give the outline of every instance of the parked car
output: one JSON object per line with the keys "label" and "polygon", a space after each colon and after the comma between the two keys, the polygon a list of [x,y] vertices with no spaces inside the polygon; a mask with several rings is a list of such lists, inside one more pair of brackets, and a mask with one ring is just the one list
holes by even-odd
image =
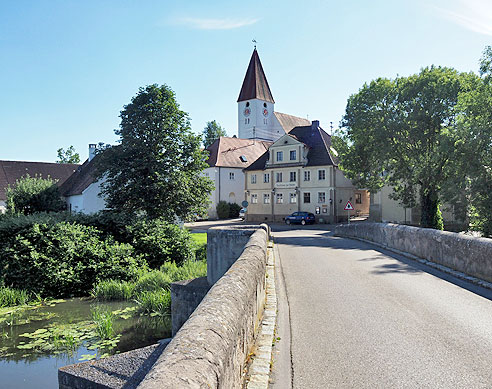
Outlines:
{"label": "parked car", "polygon": [[245,217],[247,210],[246,208],[242,208],[239,212],[239,216],[243,221],[245,218]]}
{"label": "parked car", "polygon": [[287,224],[292,224],[299,223],[302,225],[304,225],[308,223],[312,224],[315,222],[315,218],[314,214],[306,212],[295,212],[285,218],[286,225]]}

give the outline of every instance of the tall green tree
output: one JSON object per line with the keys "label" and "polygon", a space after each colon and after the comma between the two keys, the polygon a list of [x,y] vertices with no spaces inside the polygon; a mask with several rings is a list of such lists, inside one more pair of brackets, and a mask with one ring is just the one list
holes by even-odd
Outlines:
{"label": "tall green tree", "polygon": [[457,167],[455,177],[462,177],[460,183],[455,179],[453,183],[459,190],[452,199],[456,203],[465,198],[470,207],[470,220],[473,228],[482,232],[485,236],[492,237],[492,49],[489,45],[484,51],[480,64],[480,79],[474,80],[467,92],[461,95],[459,104],[460,114],[458,122],[459,140],[456,144],[455,152],[457,163]]}
{"label": "tall green tree", "polygon": [[57,151],[58,158],[57,163],[68,163],[75,164],[80,163],[80,155],[76,152],[74,147],[72,145],[66,150],[62,149],[64,148],[59,148]]}
{"label": "tall green tree", "polygon": [[102,194],[106,199],[108,208],[132,214],[144,215],[150,218],[162,217],[170,222],[175,222],[176,217],[186,220],[196,214],[204,213],[207,207],[209,195],[213,187],[212,181],[200,174],[207,166],[205,162],[206,157],[200,147],[201,137],[192,133],[187,113],[180,109],[173,91],[166,85],[159,86],[155,84],[141,88],[137,94],[123,109],[120,114],[121,120],[120,129],[114,131],[120,136],[119,145],[107,148],[98,154],[96,178],[104,179]]}
{"label": "tall green tree", "polygon": [[17,180],[14,186],[9,186],[6,191],[7,213],[21,213],[26,215],[41,212],[58,212],[66,209],[66,203],[62,200],[61,195],[55,181],[50,178],[32,177],[27,175]]}
{"label": "tall green tree", "polygon": [[422,69],[420,73],[407,77],[399,77],[394,80],[381,78],[364,85],[358,92],[349,98],[342,123],[344,127],[338,141],[340,158],[342,167],[355,184],[377,192],[383,185],[391,185],[394,191],[393,198],[407,208],[418,202],[421,208],[421,226],[442,229],[443,225],[440,209],[440,188],[447,179],[448,169],[453,160],[454,145],[456,141],[455,126],[457,114],[456,107],[459,95],[465,90],[468,79],[473,78],[473,74],[464,74],[449,68],[432,66]]}
{"label": "tall green tree", "polygon": [[202,136],[203,134],[203,143],[205,148],[209,147],[216,140],[222,136],[227,136],[225,129],[224,129],[214,120],[212,121],[207,122],[206,126],[203,131]]}

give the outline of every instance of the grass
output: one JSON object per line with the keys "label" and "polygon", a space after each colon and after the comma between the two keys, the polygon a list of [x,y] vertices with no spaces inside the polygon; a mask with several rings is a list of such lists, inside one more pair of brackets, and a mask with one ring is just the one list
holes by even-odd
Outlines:
{"label": "grass", "polygon": [[23,290],[19,290],[13,289],[6,287],[0,287],[0,307],[8,307],[27,304],[30,300],[30,295],[27,291]]}
{"label": "grass", "polygon": [[170,312],[171,301],[170,290],[161,289],[160,290],[148,291],[141,292],[138,296],[136,300],[140,307],[140,311],[144,313],[152,314],[153,313],[162,315],[171,313]]}
{"label": "grass", "polygon": [[99,337],[104,340],[108,339],[112,339],[114,336],[114,330],[113,326],[114,320],[114,314],[110,311],[103,311],[97,307],[92,311],[92,319],[96,327],[96,331]]}
{"label": "grass", "polygon": [[192,238],[197,245],[200,246],[207,244],[207,234],[205,233],[193,233],[191,234]]}
{"label": "grass", "polygon": [[122,281],[114,280],[105,280],[98,283],[94,288],[92,292],[92,296],[100,300],[129,300],[133,297],[135,289],[135,283],[131,282]]}

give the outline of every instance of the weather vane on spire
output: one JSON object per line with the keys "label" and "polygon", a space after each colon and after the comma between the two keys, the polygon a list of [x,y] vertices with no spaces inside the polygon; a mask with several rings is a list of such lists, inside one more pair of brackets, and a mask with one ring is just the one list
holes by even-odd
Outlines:
{"label": "weather vane on spire", "polygon": [[254,49],[256,49],[256,46],[257,42],[254,38],[252,41],[254,44]]}

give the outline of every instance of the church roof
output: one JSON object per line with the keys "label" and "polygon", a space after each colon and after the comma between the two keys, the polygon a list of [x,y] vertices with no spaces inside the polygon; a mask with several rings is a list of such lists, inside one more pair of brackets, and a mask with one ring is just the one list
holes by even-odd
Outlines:
{"label": "church roof", "polygon": [[311,122],[307,119],[287,114],[276,112],[273,113],[286,133],[289,133],[294,127],[303,126],[307,126],[311,125]]}
{"label": "church roof", "polygon": [[206,149],[210,153],[207,162],[210,167],[229,167],[246,168],[264,153],[273,142],[262,141],[249,139],[245,139],[225,137],[221,137]]}
{"label": "church roof", "polygon": [[238,100],[238,102],[252,99],[260,99],[268,102],[275,103],[265,75],[256,48],[255,48],[252,55],[243,83]]}
{"label": "church roof", "polygon": [[58,186],[62,185],[77,169],[80,165],[76,164],[66,164],[37,162],[14,161],[0,160],[0,201],[6,201],[6,190],[9,185],[14,186],[17,180],[29,174],[30,177],[50,178],[57,181]]}

